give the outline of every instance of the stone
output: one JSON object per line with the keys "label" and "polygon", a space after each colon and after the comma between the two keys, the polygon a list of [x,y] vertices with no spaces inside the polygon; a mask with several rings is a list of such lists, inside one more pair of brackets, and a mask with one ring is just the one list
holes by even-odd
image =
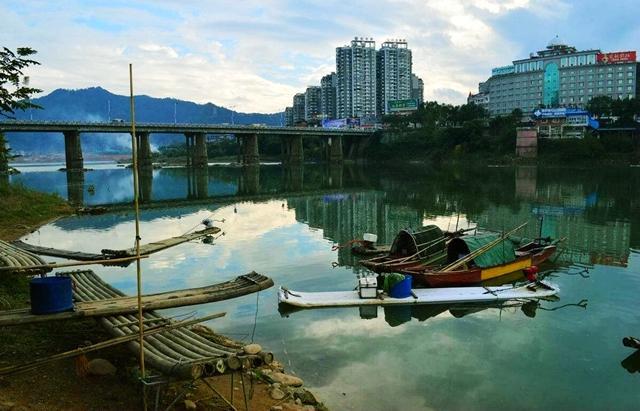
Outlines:
{"label": "stone", "polygon": [[270,411],[283,411],[283,407],[279,405],[275,405],[270,408]]}
{"label": "stone", "polygon": [[302,401],[298,398],[296,398],[295,401],[296,404],[301,405],[302,405]]}
{"label": "stone", "polygon": [[195,402],[191,400],[187,399],[188,400],[184,400],[184,406],[186,410],[196,410],[197,408],[197,406]]}
{"label": "stone", "polygon": [[284,369],[283,365],[279,362],[274,360],[270,365],[269,365],[271,369],[276,371],[283,372],[284,370]]}
{"label": "stone", "polygon": [[303,407],[300,405],[293,403],[286,403],[282,404],[282,410],[285,411],[305,411]]}
{"label": "stone", "polygon": [[303,404],[316,405],[317,405],[319,401],[317,399],[314,394],[310,391],[304,388],[298,388],[294,393],[294,398],[300,399]]}
{"label": "stone", "polygon": [[280,400],[284,398],[285,398],[286,394],[279,388],[274,388],[270,391],[270,395],[272,399],[276,400]]}
{"label": "stone", "polygon": [[107,360],[98,358],[89,361],[87,368],[87,373],[90,375],[100,376],[111,375],[115,375],[117,368]]}
{"label": "stone", "polygon": [[303,381],[301,378],[282,373],[278,372],[274,372],[269,375],[275,382],[278,382],[284,385],[298,387],[303,385]]}
{"label": "stone", "polygon": [[262,351],[262,347],[258,344],[248,344],[243,347],[243,351],[247,354],[251,355],[255,355],[261,352]]}

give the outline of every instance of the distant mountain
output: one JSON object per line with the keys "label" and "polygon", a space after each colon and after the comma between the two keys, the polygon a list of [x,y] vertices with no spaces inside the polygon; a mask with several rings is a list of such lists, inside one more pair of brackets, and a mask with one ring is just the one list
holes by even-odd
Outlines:
{"label": "distant mountain", "polygon": [[[129,97],[112,93],[100,87],[93,87],[84,89],[74,90],[58,89],[45,96],[32,100],[45,109],[19,112],[15,116],[19,119],[73,121],[107,121],[115,119],[129,120]],[[158,98],[142,95],[136,97],[136,121],[141,122],[184,123],[201,123],[216,124],[225,123],[281,125],[282,114],[239,113],[210,103],[202,104],[170,98]],[[7,133],[9,144],[15,153],[29,154],[64,153],[64,141],[61,133]],[[126,151],[130,144],[130,136],[126,134],[119,135],[115,138],[111,135],[87,133],[82,135],[83,152],[113,153]],[[151,139],[152,146],[160,146],[184,141],[184,136],[167,134],[152,134]]]}

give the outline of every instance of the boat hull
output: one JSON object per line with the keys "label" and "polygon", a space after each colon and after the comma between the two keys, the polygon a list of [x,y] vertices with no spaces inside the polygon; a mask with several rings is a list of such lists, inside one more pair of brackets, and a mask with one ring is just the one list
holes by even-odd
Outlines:
{"label": "boat hull", "polygon": [[497,278],[516,272],[531,266],[540,264],[552,256],[556,250],[556,245],[550,245],[533,254],[518,257],[512,262],[485,268],[481,268],[477,267],[469,269],[448,272],[444,272],[422,267],[422,269],[409,269],[400,271],[413,277],[414,284],[426,287],[445,287],[461,285],[470,285]]}

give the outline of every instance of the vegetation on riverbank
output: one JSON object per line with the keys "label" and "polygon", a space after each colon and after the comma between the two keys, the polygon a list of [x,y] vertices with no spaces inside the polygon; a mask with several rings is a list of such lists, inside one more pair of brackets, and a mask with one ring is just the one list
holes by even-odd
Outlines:
{"label": "vegetation on riverbank", "polygon": [[[515,157],[516,129],[520,126],[523,113],[515,109],[511,115],[491,118],[484,109],[473,104],[455,106],[426,101],[416,112],[403,116],[388,116],[384,118],[386,128],[378,136],[365,154],[368,159],[378,161],[478,161],[494,163],[512,163],[521,161]],[[539,140],[537,162],[554,163],[594,161],[611,162],[637,162],[640,158],[640,145],[629,132],[608,132],[601,137],[594,133],[582,139],[554,140]],[[600,117],[604,127],[624,127],[637,126],[633,120],[634,114],[640,112],[640,102],[635,99],[614,101],[607,97],[597,97],[586,108]]]}

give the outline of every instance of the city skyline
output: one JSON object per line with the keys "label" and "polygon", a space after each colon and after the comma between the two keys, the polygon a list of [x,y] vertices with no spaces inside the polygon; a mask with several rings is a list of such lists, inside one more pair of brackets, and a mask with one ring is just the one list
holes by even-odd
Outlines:
{"label": "city skyline", "polygon": [[413,51],[413,72],[424,80],[424,99],[461,105],[492,68],[509,64],[513,57],[528,55],[557,35],[580,49],[595,47],[605,50],[636,50],[640,29],[633,22],[633,1],[616,1],[616,7],[603,9],[596,0],[580,2],[570,1],[483,0],[474,2],[439,1],[355,2],[347,8],[358,13],[345,13],[345,4],[330,1],[317,4],[278,1],[268,2],[191,2],[187,5],[168,1],[111,2],[107,5],[97,1],[70,1],[54,4],[32,1],[0,5],[5,25],[5,47],[30,46],[39,51],[36,58],[42,65],[28,72],[32,86],[42,88],[45,95],[57,88],[78,88],[100,86],[117,93],[126,94],[128,87],[127,64],[132,61],[136,78],[136,94],[146,94],[156,97],[172,97],[203,103],[208,102],[246,112],[277,112],[290,105],[291,96],[311,85],[320,85],[321,77],[335,70],[335,48],[348,43],[354,36],[375,38],[380,43],[391,38],[406,38]]}

